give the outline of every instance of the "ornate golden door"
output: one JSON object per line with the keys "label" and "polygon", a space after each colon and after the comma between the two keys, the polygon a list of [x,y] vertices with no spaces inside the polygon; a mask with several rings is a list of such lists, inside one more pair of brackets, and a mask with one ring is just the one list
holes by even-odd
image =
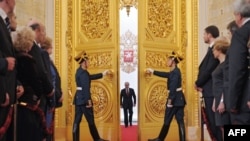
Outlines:
{"label": "ornate golden door", "polygon": [[[139,1],[139,32],[139,79],[139,92],[140,96],[139,107],[139,140],[144,141],[150,138],[158,137],[159,134],[164,121],[166,98],[168,94],[168,91],[166,87],[166,79],[161,78],[156,76],[150,75],[145,72],[145,68],[152,68],[156,70],[163,71],[170,71],[166,66],[166,60],[167,54],[169,54],[174,50],[182,54],[185,59],[178,65],[182,72],[182,76],[183,82],[182,88],[185,93],[186,87],[186,79],[187,75],[186,72],[187,68],[186,64],[188,59],[186,55],[187,49],[187,15],[186,10],[187,2],[184,0],[145,0],[145,2]],[[177,121],[173,118],[166,140],[177,141],[179,140],[179,135]],[[186,124],[186,127],[188,127],[187,121],[188,117],[187,111],[185,107],[185,115],[184,120]],[[188,98],[186,92],[185,94],[186,98]]]}
{"label": "ornate golden door", "polygon": [[[68,66],[66,66],[67,72],[68,83],[67,85],[69,93],[67,99],[67,115],[66,113],[67,140],[72,140],[72,126],[74,119],[74,106],[72,103],[76,89],[75,85],[75,72],[79,65],[74,60],[74,58],[80,51],[85,50],[89,57],[89,66],[88,70],[91,74],[103,72],[104,70],[108,69],[112,72],[100,79],[91,82],[91,96],[93,101],[94,109],[95,122],[100,135],[100,137],[114,141],[119,139],[119,118],[119,111],[117,90],[118,84],[117,75],[118,37],[118,6],[117,1],[103,0],[68,0],[67,3],[61,3],[61,5],[67,7],[67,20],[66,42],[68,61]],[[80,127],[80,140],[88,141],[92,140],[86,119],[83,115]]]}
{"label": "ornate golden door", "polygon": [[[75,91],[75,71],[79,66],[73,59],[80,51],[86,50],[90,57],[90,63],[89,72],[94,74],[109,69],[113,73],[101,79],[93,81],[91,85],[92,98],[95,106],[94,111],[96,124],[101,137],[113,141],[120,141],[119,92],[119,71],[119,34],[119,0],[55,0],[55,57],[61,73],[64,96],[64,107],[56,111],[56,137],[61,138],[67,136],[63,140],[72,141],[72,126],[74,118],[74,107],[72,103]],[[198,95],[193,88],[198,61],[197,52],[198,41],[197,40],[198,25],[197,20],[197,0],[159,0],[138,0],[139,25],[138,38],[138,80],[139,84],[138,101],[139,110],[138,117],[138,141],[143,141],[158,136],[163,120],[165,109],[165,103],[167,95],[166,80],[155,76],[150,76],[145,73],[145,69],[149,67],[157,70],[168,71],[166,64],[166,57],[173,49],[184,55],[185,59],[179,66],[182,70],[183,88],[188,103],[185,109],[185,119],[187,139],[196,141],[199,137]],[[86,141],[92,141],[87,123],[83,115],[80,128],[81,140]],[[178,135],[178,127],[174,118],[167,138],[172,141],[179,140]]]}

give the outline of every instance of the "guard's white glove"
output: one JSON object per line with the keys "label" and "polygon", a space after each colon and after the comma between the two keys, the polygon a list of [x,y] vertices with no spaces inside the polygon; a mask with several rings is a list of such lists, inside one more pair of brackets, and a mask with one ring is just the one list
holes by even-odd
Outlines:
{"label": "guard's white glove", "polygon": [[151,68],[148,68],[146,69],[148,73],[153,73],[155,71]]}
{"label": "guard's white glove", "polygon": [[103,76],[107,75],[109,71],[110,70],[106,70],[102,72]]}

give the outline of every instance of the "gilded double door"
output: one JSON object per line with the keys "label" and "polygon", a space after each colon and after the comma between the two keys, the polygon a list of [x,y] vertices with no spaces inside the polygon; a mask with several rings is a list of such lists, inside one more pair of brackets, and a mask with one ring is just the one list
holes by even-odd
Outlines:
{"label": "gilded double door", "polygon": [[[55,0],[55,10],[56,20],[55,25],[56,49],[61,55],[57,56],[60,64],[63,83],[64,96],[64,107],[57,112],[56,129],[66,133],[66,141],[72,140],[72,125],[74,118],[74,107],[72,104],[75,90],[76,90],[74,77],[75,71],[79,66],[73,59],[80,51],[84,50],[88,53],[90,62],[88,69],[90,73],[97,73],[109,69],[112,73],[99,80],[92,81],[91,88],[92,97],[94,104],[94,111],[96,124],[101,137],[114,141],[120,141],[121,132],[120,127],[119,85],[120,55],[119,15],[120,1],[116,0]],[[188,1],[184,0],[138,0],[137,2],[139,28],[138,29],[138,141],[145,141],[149,138],[156,137],[160,131],[163,121],[166,97],[168,93],[166,87],[166,79],[150,76],[144,72],[147,67],[168,72],[166,65],[166,55],[170,53],[174,50],[182,54],[186,59],[178,66],[182,69],[183,87],[187,101],[192,102],[185,109],[185,118],[187,137],[196,135],[195,141],[198,137],[199,120],[198,111],[198,99],[192,88],[194,70],[196,62],[195,55],[192,55],[197,49],[196,39],[192,39],[196,36],[196,22],[190,19],[195,17],[194,9],[197,8],[197,0],[192,0]],[[86,120],[83,117],[80,128],[80,137],[82,141],[92,141]],[[173,141],[178,140],[178,127],[174,118],[167,138]],[[65,116],[65,119],[60,119],[61,115]],[[192,77],[187,78],[188,74]]]}

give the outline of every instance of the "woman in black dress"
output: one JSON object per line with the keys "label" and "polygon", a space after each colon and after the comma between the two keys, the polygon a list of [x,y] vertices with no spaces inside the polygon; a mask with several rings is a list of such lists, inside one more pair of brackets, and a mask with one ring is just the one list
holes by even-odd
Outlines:
{"label": "woman in black dress", "polygon": [[223,69],[225,64],[224,62],[226,54],[226,52],[230,44],[229,43],[226,38],[218,38],[215,42],[213,50],[213,53],[214,57],[218,59],[220,63],[213,72],[212,74],[213,86],[214,101],[213,104],[212,109],[215,113],[215,124],[221,128],[223,138],[224,130],[223,126],[230,123],[229,114],[225,109],[226,103],[225,105],[224,96],[225,92],[224,85],[223,81],[224,83],[223,76],[224,78],[224,73]]}

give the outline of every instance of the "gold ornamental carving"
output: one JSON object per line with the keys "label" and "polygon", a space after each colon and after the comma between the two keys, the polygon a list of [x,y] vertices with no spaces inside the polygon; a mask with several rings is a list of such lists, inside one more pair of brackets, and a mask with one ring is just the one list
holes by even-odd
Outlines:
{"label": "gold ornamental carving", "polygon": [[148,51],[147,53],[146,51],[146,65],[147,67],[160,68],[166,68],[166,61],[167,57],[166,53],[158,52],[152,52]]}
{"label": "gold ornamental carving", "polygon": [[81,30],[87,38],[92,39],[94,39],[101,38],[103,34],[107,32],[107,30],[109,27],[109,22],[110,18],[109,11],[109,0],[82,0],[81,3],[81,11],[80,15],[81,19]]}
{"label": "gold ornamental carving", "polygon": [[110,94],[111,94],[105,86],[105,85],[99,82],[93,82],[91,85],[91,97],[93,102],[94,108],[93,106],[95,117],[96,119],[100,119],[102,120],[109,119],[108,115],[109,116],[110,115],[112,107],[112,102]]}
{"label": "gold ornamental carving", "polygon": [[172,31],[173,29],[173,6],[173,0],[148,0],[148,27],[151,32],[155,37],[162,38],[167,38]]}
{"label": "gold ornamental carving", "polygon": [[160,81],[158,82],[157,82],[153,85],[152,86],[149,90],[148,95],[147,93],[147,98],[146,105],[145,105],[148,112],[148,116],[152,119],[156,120],[163,117],[165,112],[166,105],[166,101],[168,94],[168,92],[166,88],[166,82],[164,81]]}
{"label": "gold ornamental carving", "polygon": [[95,68],[93,69],[102,68],[112,68],[112,56],[111,52],[98,52],[96,53],[88,53],[89,55],[89,67],[90,69]]}

